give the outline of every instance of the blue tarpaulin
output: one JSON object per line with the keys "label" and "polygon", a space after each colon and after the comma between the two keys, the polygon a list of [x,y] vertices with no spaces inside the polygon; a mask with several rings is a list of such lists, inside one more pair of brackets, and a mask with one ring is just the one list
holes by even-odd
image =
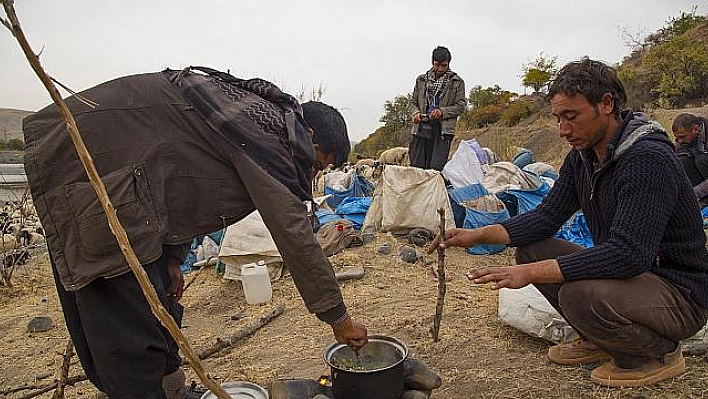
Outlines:
{"label": "blue tarpaulin", "polygon": [[[476,228],[488,225],[499,223],[509,218],[509,213],[501,202],[501,210],[497,212],[489,212],[462,205],[467,201],[470,201],[489,194],[486,188],[481,184],[473,184],[467,186],[449,189],[448,192],[455,217],[456,226],[460,217],[460,211],[464,212],[464,219],[461,227],[468,228]],[[466,249],[468,253],[477,255],[492,254],[500,252],[505,249],[505,245],[487,244],[480,244]]]}
{"label": "blue tarpaulin", "polygon": [[327,199],[327,203],[332,209],[336,209],[345,198],[354,197],[366,197],[372,194],[375,186],[358,173],[354,173],[352,176],[352,180],[348,189],[343,191],[339,191],[325,185],[324,192],[325,195],[331,194],[333,196]]}
{"label": "blue tarpaulin", "polygon": [[587,248],[595,246],[594,244],[585,218],[583,212],[577,212],[574,216],[564,223],[560,230],[556,233],[556,237],[582,246]]}

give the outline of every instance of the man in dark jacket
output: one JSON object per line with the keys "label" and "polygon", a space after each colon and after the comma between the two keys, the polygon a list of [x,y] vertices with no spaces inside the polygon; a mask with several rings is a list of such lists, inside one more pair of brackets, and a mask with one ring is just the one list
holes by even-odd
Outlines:
{"label": "man in dark jacket", "polygon": [[455,134],[455,129],[457,118],[464,110],[466,106],[466,98],[465,87],[463,79],[450,69],[451,55],[446,47],[438,46],[432,52],[432,68],[425,73],[417,76],[409,108],[413,124],[412,137],[409,152],[409,157],[411,166],[428,169],[442,170],[448,159],[450,146]]}
{"label": "man in dark jacket", "polygon": [[[574,342],[551,346],[548,355],[552,362],[568,365],[610,360],[590,373],[592,381],[600,385],[633,387],[649,385],[683,373],[686,367],[679,341],[692,336],[705,325],[708,312],[708,257],[699,209],[690,185],[674,152],[672,143],[661,126],[629,111],[621,111],[626,102],[625,89],[612,68],[598,61],[584,59],[567,64],[552,83],[548,94],[554,115],[559,119],[558,132],[573,148],[565,159],[556,182],[542,203],[535,209],[498,224],[471,230],[455,229],[448,232],[441,246],[471,246],[482,243],[504,244],[517,247],[515,266],[471,270],[468,277],[475,283],[490,283],[492,289],[520,288],[533,283],[583,338]],[[585,213],[595,246],[587,249],[552,237],[562,224],[579,209]]]}
{"label": "man in dark jacket", "polygon": [[[348,157],[349,145],[345,122],[335,108],[316,102],[301,104],[270,83],[259,79],[243,80],[211,69],[190,67],[182,71],[166,71],[124,77],[96,86],[66,100],[120,220],[161,301],[179,325],[182,315],[181,298],[183,282],[179,268],[194,237],[221,229],[258,209],[293,277],[308,310],[330,325],[337,340],[358,349],[367,343],[366,327],[350,319],[330,264],[314,238],[305,203],[312,198],[311,181],[314,170],[331,163],[339,166]],[[58,292],[69,331],[86,374],[92,382],[112,399],[130,398],[181,399],[186,395],[180,357],[174,340],[153,315],[108,226],[106,216],[85,173],[56,106],[52,105],[26,118],[23,127],[26,145],[25,166],[34,203],[45,230]]]}
{"label": "man in dark jacket", "polygon": [[672,131],[675,137],[675,144],[677,153],[692,186],[696,196],[702,206],[708,205],[708,147],[706,147],[706,128],[708,125],[708,119],[689,113],[682,113],[677,115],[672,124]]}

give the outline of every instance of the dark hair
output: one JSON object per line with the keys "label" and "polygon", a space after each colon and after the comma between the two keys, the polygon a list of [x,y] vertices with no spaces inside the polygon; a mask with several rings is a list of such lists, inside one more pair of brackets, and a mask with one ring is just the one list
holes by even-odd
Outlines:
{"label": "dark hair", "polygon": [[432,59],[433,61],[442,62],[450,62],[451,60],[451,54],[447,47],[442,46],[438,46],[433,50],[432,55]]}
{"label": "dark hair", "polygon": [[688,129],[697,124],[700,128],[705,128],[705,125],[708,121],[708,119],[689,113],[682,113],[676,116],[672,124],[672,132],[676,132],[681,128]]}
{"label": "dark hair", "polygon": [[315,101],[310,101],[302,104],[303,115],[306,122],[313,131],[313,143],[319,144],[322,151],[327,154],[335,154],[334,165],[339,166],[347,160],[350,150],[350,144],[346,124],[341,114],[334,108],[326,104]]}
{"label": "dark hair", "polygon": [[623,110],[627,100],[626,92],[624,86],[618,77],[615,69],[600,61],[591,60],[588,58],[584,58],[579,61],[574,61],[567,64],[560,70],[557,76],[550,85],[547,97],[549,101],[557,94],[561,94],[571,96],[578,94],[582,94],[593,105],[600,103],[604,94],[609,93],[614,101],[614,107],[613,111],[617,116]]}

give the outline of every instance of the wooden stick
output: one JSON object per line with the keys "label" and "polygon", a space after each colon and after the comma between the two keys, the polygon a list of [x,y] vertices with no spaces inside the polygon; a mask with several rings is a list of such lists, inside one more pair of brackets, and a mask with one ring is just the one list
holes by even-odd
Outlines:
{"label": "wooden stick", "polygon": [[57,386],[53,395],[51,399],[64,399],[64,389],[67,383],[67,380],[72,357],[74,353],[74,346],[71,338],[69,338],[66,346],[65,353],[61,355],[63,358],[62,365],[60,369],[60,374],[59,379],[57,382]]}
{"label": "wooden stick", "polygon": [[106,215],[109,226],[116,239],[150,306],[153,313],[173,337],[202,383],[220,399],[230,399],[230,395],[207,373],[174,320],[160,302],[156,292],[130,244],[126,233],[107,194],[106,189],[79,132],[75,119],[48,75],[42,67],[38,57],[31,48],[21,28],[13,6],[13,0],[1,0],[9,21],[2,19],[2,23],[10,30],[22,49],[31,67],[44,85],[66,122],[68,131],[78,154]]}
{"label": "wooden stick", "polygon": [[[437,250],[438,256],[438,266],[437,270],[438,278],[438,293],[432,333],[434,342],[439,342],[439,330],[443,312],[444,302],[446,291],[445,259],[445,248],[438,246]],[[445,238],[445,212],[444,208],[439,208],[438,212],[440,216],[440,223],[439,227],[441,240]]]}
{"label": "wooden stick", "polygon": [[226,339],[217,338],[216,343],[199,353],[199,359],[203,360],[222,350],[233,346],[238,341],[253,334],[259,329],[284,312],[284,304],[279,304],[268,312],[253,320],[243,327],[237,332]]}
{"label": "wooden stick", "polygon": [[[3,391],[0,391],[0,395],[5,395],[18,392],[25,390],[35,389],[39,391],[32,392],[18,398],[19,399],[27,399],[35,397],[50,391],[54,389],[58,386],[58,381],[54,380],[53,382],[45,384],[27,384],[19,387],[7,389]],[[83,374],[75,376],[66,379],[65,385],[69,385],[73,386],[75,383],[87,380],[87,376]]]}

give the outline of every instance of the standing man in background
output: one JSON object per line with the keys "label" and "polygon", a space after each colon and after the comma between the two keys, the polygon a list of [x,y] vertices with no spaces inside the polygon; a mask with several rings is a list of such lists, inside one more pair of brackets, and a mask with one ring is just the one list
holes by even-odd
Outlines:
{"label": "standing man in background", "polygon": [[432,52],[432,68],[425,73],[418,76],[416,80],[409,109],[414,124],[412,132],[413,136],[409,149],[410,165],[420,168],[442,170],[447,161],[451,142],[454,137],[457,118],[465,109],[467,104],[463,79],[450,69],[451,56],[450,52],[446,47],[438,46]]}

